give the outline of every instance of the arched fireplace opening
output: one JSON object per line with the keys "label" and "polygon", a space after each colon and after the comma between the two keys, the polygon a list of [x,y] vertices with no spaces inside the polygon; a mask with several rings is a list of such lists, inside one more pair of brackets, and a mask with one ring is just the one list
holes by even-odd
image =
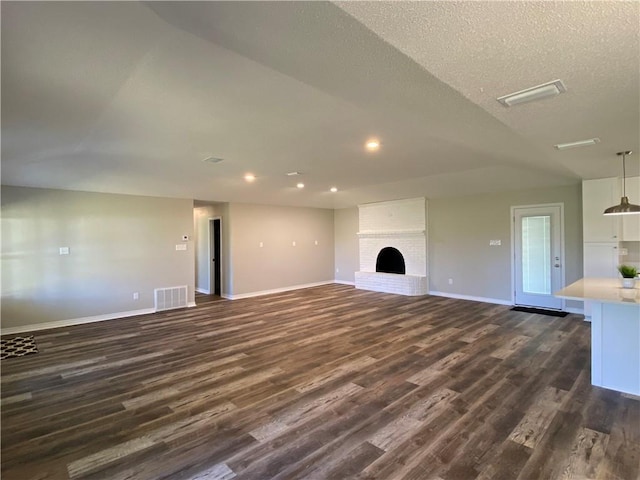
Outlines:
{"label": "arched fireplace opening", "polygon": [[399,274],[405,275],[406,271],[404,258],[400,251],[392,247],[384,247],[378,254],[376,262],[376,272]]}

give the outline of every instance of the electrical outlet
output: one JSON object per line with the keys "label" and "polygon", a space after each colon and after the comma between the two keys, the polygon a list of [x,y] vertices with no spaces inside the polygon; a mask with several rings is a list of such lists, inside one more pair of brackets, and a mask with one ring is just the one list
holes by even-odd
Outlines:
{"label": "electrical outlet", "polygon": [[453,285],[453,279],[451,278],[448,279],[448,284],[451,285]]}
{"label": "electrical outlet", "polygon": [[315,240],[315,244],[317,247],[318,243],[318,240]]}
{"label": "electrical outlet", "polygon": [[296,245],[296,241],[293,241],[292,244],[293,247],[297,246]]}
{"label": "electrical outlet", "polygon": [[620,256],[624,256],[628,255],[628,251],[627,248],[620,248],[619,250],[619,254]]}
{"label": "electrical outlet", "polygon": [[492,246],[500,246],[501,244],[501,240],[497,239],[493,240],[490,240],[489,245]]}
{"label": "electrical outlet", "polygon": [[259,242],[259,247],[261,248],[265,247],[264,246],[263,242]]}
{"label": "electrical outlet", "polygon": [[138,300],[139,298],[139,292],[134,292],[133,295],[133,300]]}
{"label": "electrical outlet", "polygon": [[339,273],[339,268],[336,268],[336,273]]}
{"label": "electrical outlet", "polygon": [[59,250],[59,255],[68,255],[70,254],[70,250],[69,247],[60,247]]}

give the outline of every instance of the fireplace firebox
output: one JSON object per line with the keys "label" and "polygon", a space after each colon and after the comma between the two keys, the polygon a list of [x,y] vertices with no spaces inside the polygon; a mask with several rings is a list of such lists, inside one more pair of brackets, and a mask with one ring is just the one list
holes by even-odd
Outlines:
{"label": "fireplace firebox", "polygon": [[378,254],[376,261],[376,272],[388,273],[404,275],[406,271],[404,258],[401,252],[397,249],[393,247],[384,247]]}

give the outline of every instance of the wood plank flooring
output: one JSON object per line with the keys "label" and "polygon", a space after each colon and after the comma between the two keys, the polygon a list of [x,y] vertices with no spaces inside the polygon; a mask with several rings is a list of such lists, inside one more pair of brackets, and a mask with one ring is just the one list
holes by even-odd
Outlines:
{"label": "wood plank flooring", "polygon": [[574,314],[561,318],[512,311],[503,306],[429,296],[413,298],[357,290],[345,285],[331,285],[249,299],[232,301],[205,299],[195,308],[38,332],[34,333],[41,353],[1,362],[2,478],[6,480],[51,479],[460,479],[605,479],[634,480],[640,477],[640,399],[590,386],[590,325]]}

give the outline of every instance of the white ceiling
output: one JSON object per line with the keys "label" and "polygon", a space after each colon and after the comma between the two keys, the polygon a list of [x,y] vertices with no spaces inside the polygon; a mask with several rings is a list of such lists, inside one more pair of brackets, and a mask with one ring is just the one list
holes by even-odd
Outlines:
{"label": "white ceiling", "polygon": [[[616,151],[640,148],[640,2],[147,2],[2,2],[2,184],[190,198],[205,201],[229,201],[338,208],[367,202],[426,195],[430,198],[577,183],[580,179],[620,175],[621,165]],[[496,97],[558,78],[563,79],[568,92],[554,98],[505,109]],[[557,152],[552,145],[599,136],[600,145]],[[362,146],[371,135],[381,139],[382,149],[372,155]],[[629,174],[640,175],[637,153],[626,160]],[[251,171],[259,178],[249,185],[241,177]],[[222,164],[203,163],[208,156],[222,157]],[[286,177],[289,171],[302,171],[302,177]],[[334,195],[327,190],[334,184],[341,190]],[[294,186],[299,180],[307,185],[303,191]]]}

